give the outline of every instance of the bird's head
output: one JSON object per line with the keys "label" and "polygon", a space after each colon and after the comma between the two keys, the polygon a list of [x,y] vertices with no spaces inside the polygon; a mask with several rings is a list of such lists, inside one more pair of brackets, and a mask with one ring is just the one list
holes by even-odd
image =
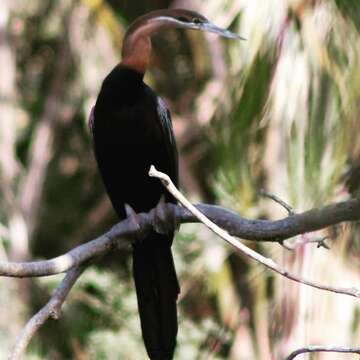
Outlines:
{"label": "bird's head", "polygon": [[140,17],[133,22],[128,29],[124,38],[122,54],[122,64],[130,67],[140,72],[144,72],[148,64],[151,50],[151,36],[157,32],[167,28],[177,28],[195,30],[217,34],[226,38],[237,39],[243,39],[242,37],[228,30],[215,25],[202,15],[196,12],[184,9],[163,9],[150,12]]}

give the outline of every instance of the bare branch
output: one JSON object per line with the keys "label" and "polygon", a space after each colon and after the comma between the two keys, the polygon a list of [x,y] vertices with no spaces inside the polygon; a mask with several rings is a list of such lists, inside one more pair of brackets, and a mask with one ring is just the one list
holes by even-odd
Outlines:
{"label": "bare branch", "polygon": [[22,358],[27,346],[36,332],[45,322],[50,317],[57,319],[60,317],[61,309],[62,305],[71,289],[83,271],[85,267],[75,267],[69,271],[55,291],[48,303],[30,319],[18,337],[8,360],[16,360]]}
{"label": "bare branch", "polygon": [[317,248],[321,248],[320,247],[330,250],[330,248],[325,241],[325,240],[329,239],[329,236],[325,236],[320,238],[310,238],[305,234],[303,239],[296,241],[292,244],[282,244],[286,249],[291,250],[291,251],[296,249],[301,246],[312,243],[317,244]]}
{"label": "bare branch", "polygon": [[[360,220],[360,199],[353,199],[329,205],[290,216],[276,221],[264,220],[252,220],[244,218],[234,212],[218,206],[202,204],[195,206],[210,219],[218,225],[226,230],[232,235],[248,240],[259,241],[277,242],[302,234],[319,230],[346,221],[356,221]],[[189,212],[185,212],[179,219],[181,223],[190,222],[197,222],[196,217]]]}
{"label": "bare branch", "polygon": [[65,254],[50,260],[24,263],[8,262],[0,262],[0,276],[25,277],[50,275],[64,272],[68,273],[46,306],[37,313],[28,323],[21,334],[20,334],[10,359],[17,359],[24,352],[27,345],[39,327],[50,317],[58,318],[62,304],[74,283],[89,262],[115,248],[127,247],[130,243],[140,238],[146,238],[146,234],[153,229],[162,228],[161,222],[168,219],[173,220],[176,224],[194,222],[202,222],[237,249],[272,270],[292,280],[320,289],[353,296],[360,297],[360,291],[356,289],[330,287],[300,278],[281,267],[272,260],[261,255],[244,245],[229,234],[251,240],[264,241],[277,241],[335,224],[344,221],[360,220],[360,199],[355,199],[340,203],[329,205],[319,209],[314,209],[301,214],[296,214],[277,221],[251,220],[243,218],[233,212],[218,206],[202,204],[193,207],[171,182],[167,175],[159,172],[152,168],[149,176],[158,177],[169,190],[186,208],[171,204],[161,204],[147,213],[132,214],[126,219],[118,223],[106,233],[95,239],[79,246]]}
{"label": "bare branch", "polygon": [[263,190],[260,193],[261,196],[266,197],[274,201],[284,208],[288,212],[289,216],[295,214],[295,213],[292,207],[282,200],[277,196]]}
{"label": "bare branch", "polygon": [[[0,276],[19,277],[35,277],[52,275],[62,273],[80,265],[89,260],[100,256],[106,253],[115,247],[123,247],[129,245],[134,234],[146,231],[146,224],[143,225],[141,229],[129,219],[126,219],[101,236],[77,247],[65,254],[49,260],[29,262],[6,262],[0,261]],[[148,214],[142,214],[145,220]],[[119,239],[120,235],[123,238]]]}
{"label": "bare branch", "polygon": [[[340,203],[329,205],[319,209],[314,209],[301,214],[296,214],[280,220],[274,221],[245,219],[233,212],[217,206],[199,204],[196,208],[188,202],[171,183],[167,175],[157,172],[154,168],[150,175],[160,178],[163,182],[183,204],[187,204],[188,210],[172,204],[165,204],[166,210],[172,213],[176,223],[203,222],[236,248],[267,267],[292,280],[317,288],[334,292],[360,297],[360,290],[353,288],[337,288],[323,285],[303,279],[289,272],[275,263],[272,259],[266,258],[250,249],[230,235],[234,235],[245,239],[261,241],[277,241],[310,231],[317,230],[344,221],[360,220],[360,199],[355,199]],[[89,260],[102,255],[107,252],[113,247],[119,247],[126,246],[136,238],[143,237],[151,229],[157,226],[159,214],[158,209],[153,209],[148,213],[141,213],[136,215],[137,221],[135,222],[130,218],[124,220],[113,227],[110,231],[96,239],[77,247],[66,254],[50,260],[37,262],[23,263],[0,262],[0,276],[24,277],[49,275],[64,272]]]}
{"label": "bare branch", "polygon": [[284,360],[291,360],[295,358],[298,355],[306,353],[319,352],[328,352],[345,353],[349,353],[360,354],[360,347],[356,347],[352,348],[348,347],[325,346],[324,346],[310,346],[302,348],[301,348],[294,351]]}
{"label": "bare branch", "polygon": [[[286,249],[290,251],[292,251],[301,246],[311,243],[316,243],[318,248],[322,247],[329,250],[329,246],[325,243],[325,240],[329,238],[328,236],[322,238],[312,239],[305,235],[302,239],[301,241],[296,241],[295,243],[291,244],[284,241],[284,239],[279,240],[280,245],[284,247]],[[285,202],[277,196],[264,190],[261,190],[260,195],[261,196],[266,197],[274,201],[284,208],[288,213],[289,217],[295,215],[295,212],[292,207]]]}
{"label": "bare branch", "polygon": [[149,176],[158,178],[172,195],[200,221],[212,231],[245,255],[262,264],[269,269],[274,271],[282,275],[287,278],[300,283],[316,288],[332,292],[339,293],[356,297],[360,297],[360,290],[355,288],[350,288],[326,286],[316,282],[304,279],[296,275],[291,273],[276,263],[270,258],[266,258],[243,244],[238,240],[233,237],[226,231],[214,223],[186,199],[182,193],[178,190],[172,182],[169,176],[156,170],[152,165],[149,172]]}
{"label": "bare branch", "polygon": [[[330,205],[317,209],[310,210],[301,214],[297,214],[277,221],[259,220],[252,220],[246,219],[231,211],[218,206],[203,204],[195,206],[207,217],[225,230],[231,235],[250,240],[275,242],[308,232],[321,229],[329,225],[333,225],[345,221],[360,220],[360,198]],[[0,262],[0,276],[24,277],[43,276],[64,272],[92,258],[103,255],[113,247],[120,247],[127,246],[136,237],[146,234],[157,222],[158,211],[154,209],[147,213],[137,214],[137,222],[135,223],[130,219],[126,219],[120,222],[104,235],[77,247],[65,254],[49,260],[43,261],[21,263],[13,262]],[[173,204],[166,204],[167,211],[172,212],[177,224],[199,222],[196,216],[186,209]]]}

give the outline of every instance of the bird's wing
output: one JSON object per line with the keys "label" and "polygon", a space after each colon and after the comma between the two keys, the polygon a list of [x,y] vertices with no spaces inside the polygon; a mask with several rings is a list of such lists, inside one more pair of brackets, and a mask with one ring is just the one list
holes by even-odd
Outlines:
{"label": "bird's wing", "polygon": [[173,169],[172,174],[169,174],[177,187],[178,183],[178,155],[176,143],[175,138],[173,131],[171,116],[170,112],[165,103],[160,97],[157,97],[157,110],[161,123],[161,128],[163,132],[163,136],[165,140],[166,150],[170,160],[173,165]]}

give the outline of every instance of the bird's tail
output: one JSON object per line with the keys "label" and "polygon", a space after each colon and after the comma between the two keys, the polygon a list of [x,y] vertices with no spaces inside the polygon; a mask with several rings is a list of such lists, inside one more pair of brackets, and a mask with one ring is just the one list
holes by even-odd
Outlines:
{"label": "bird's tail", "polygon": [[176,303],[179,292],[179,287],[171,251],[171,246],[173,235],[163,235],[153,232],[146,239],[134,245],[133,250],[133,270],[137,296],[143,338],[147,352],[151,360],[172,360],[176,344],[177,327],[177,314]]}

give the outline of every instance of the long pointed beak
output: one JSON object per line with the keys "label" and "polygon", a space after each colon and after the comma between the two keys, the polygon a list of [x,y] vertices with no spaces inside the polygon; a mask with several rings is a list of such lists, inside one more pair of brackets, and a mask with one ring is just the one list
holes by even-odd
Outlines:
{"label": "long pointed beak", "polygon": [[221,28],[211,23],[201,23],[203,24],[199,24],[198,28],[199,30],[213,33],[217,34],[226,38],[243,40],[247,40],[246,39],[237,34],[230,31],[226,29]]}

